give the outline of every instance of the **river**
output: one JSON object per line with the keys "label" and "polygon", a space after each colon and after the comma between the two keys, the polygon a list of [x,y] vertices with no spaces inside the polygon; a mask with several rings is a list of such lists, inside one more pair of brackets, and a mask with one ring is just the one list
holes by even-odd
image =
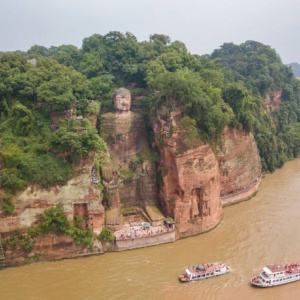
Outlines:
{"label": "river", "polygon": [[[5,269],[0,271],[0,299],[15,300],[68,299],[81,300],[96,299],[185,299],[226,300],[241,299],[246,300],[273,299],[300,299],[300,281],[282,286],[265,289],[255,288],[249,285],[249,281],[252,275],[259,273],[264,265],[275,263],[290,263],[300,261],[300,239],[298,235],[300,227],[300,158],[285,164],[283,168],[265,176],[262,181],[257,195],[250,200],[224,209],[224,217],[219,226],[205,234],[180,240],[174,243],[117,253],[109,253],[102,255],[84,258],[43,263],[16,268]],[[232,273],[211,279],[193,283],[179,283],[178,277],[188,265],[215,261],[222,261],[228,263]]]}

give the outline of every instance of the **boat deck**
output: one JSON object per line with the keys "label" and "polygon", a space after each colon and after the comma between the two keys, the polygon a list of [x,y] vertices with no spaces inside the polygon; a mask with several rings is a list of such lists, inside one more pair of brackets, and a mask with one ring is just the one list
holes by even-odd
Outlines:
{"label": "boat deck", "polygon": [[293,273],[291,274],[295,274],[300,273],[300,263],[298,262],[296,263],[289,264],[283,265],[267,265],[266,268],[267,268],[273,273],[283,272],[287,275]]}
{"label": "boat deck", "polygon": [[217,262],[219,263],[207,263],[201,264],[199,265],[205,268],[201,269],[197,268],[197,266],[193,266],[187,269],[192,273],[195,274],[204,273],[208,273],[212,272],[216,269],[220,268],[225,267],[225,264],[220,262],[221,263]]}

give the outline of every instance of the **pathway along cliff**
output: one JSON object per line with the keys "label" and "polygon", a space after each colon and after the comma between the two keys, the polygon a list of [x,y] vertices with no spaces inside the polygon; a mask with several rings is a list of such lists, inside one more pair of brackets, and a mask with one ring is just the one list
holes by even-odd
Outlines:
{"label": "pathway along cliff", "polygon": [[[251,276],[259,272],[265,264],[284,263],[300,260],[300,241],[299,237],[300,219],[300,158],[288,163],[281,169],[263,179],[257,195],[249,201],[224,208],[224,218],[217,228],[205,234],[185,239],[169,244],[118,253],[110,253],[98,256],[40,264],[16,268],[5,269],[0,271],[0,283],[1,299],[117,299],[231,299],[273,299],[297,299],[300,294],[300,282],[292,283],[288,285],[267,289],[259,289],[250,286],[249,281]],[[196,263],[218,261],[227,262],[232,270],[230,274],[195,283],[183,284],[178,281],[178,275],[182,273],[186,267]]]}

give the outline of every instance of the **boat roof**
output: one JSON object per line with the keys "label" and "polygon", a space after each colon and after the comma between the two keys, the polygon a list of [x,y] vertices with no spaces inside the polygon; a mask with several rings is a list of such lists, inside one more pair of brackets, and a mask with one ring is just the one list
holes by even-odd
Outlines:
{"label": "boat roof", "polygon": [[284,265],[269,265],[263,268],[263,270],[268,274],[269,274],[285,271],[285,269],[286,269]]}
{"label": "boat roof", "polygon": [[268,267],[264,267],[263,270],[264,272],[268,274],[268,275],[273,274],[272,269],[271,271]]}
{"label": "boat roof", "polygon": [[194,266],[191,267],[186,269],[186,273],[189,275],[192,274],[196,274],[200,271],[201,272],[209,272],[213,271],[218,268],[227,267],[224,263],[218,262],[214,263],[205,263],[200,265]]}

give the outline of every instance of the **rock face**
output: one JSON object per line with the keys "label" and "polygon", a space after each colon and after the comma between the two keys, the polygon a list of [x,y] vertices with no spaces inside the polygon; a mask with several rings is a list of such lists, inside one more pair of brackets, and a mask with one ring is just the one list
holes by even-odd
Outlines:
{"label": "rock face", "polygon": [[279,107],[281,103],[282,94],[282,90],[280,89],[275,89],[274,91],[268,92],[265,95],[264,99],[265,107],[267,112],[270,112]]}
{"label": "rock face", "polygon": [[18,228],[28,228],[36,223],[38,217],[45,209],[53,207],[60,203],[63,205],[66,214],[69,220],[73,220],[74,216],[79,215],[85,218],[87,225],[96,233],[100,233],[104,223],[104,208],[101,203],[101,196],[99,190],[95,188],[91,182],[91,172],[92,166],[91,162],[85,162],[84,168],[82,168],[81,174],[71,179],[66,185],[61,187],[57,186],[49,190],[36,189],[33,187],[29,187],[20,194],[16,196],[15,203],[15,209],[12,216],[2,217],[0,221],[1,232],[7,232],[16,230]]}
{"label": "rock face", "polygon": [[95,241],[93,249],[87,246],[77,246],[73,240],[70,236],[61,236],[47,235],[37,239],[33,247],[29,252],[22,249],[19,244],[14,250],[8,250],[4,251],[4,255],[5,259],[6,267],[19,266],[23,265],[24,261],[28,263],[48,260],[55,260],[59,259],[80,257],[89,255],[102,254],[104,253],[102,245],[100,241]]}
{"label": "rock face", "polygon": [[252,134],[239,131],[235,129],[230,129],[226,128],[223,133],[220,141],[218,145],[217,153],[220,171],[220,193],[223,205],[239,202],[247,199],[256,193],[261,177],[261,165],[258,150]]}
{"label": "rock face", "polygon": [[161,161],[159,168],[163,181],[160,191],[160,199],[168,215],[174,218],[176,225],[179,237],[183,237],[198,234],[211,229],[219,223],[223,215],[222,206],[220,196],[220,177],[218,164],[215,156],[209,144],[202,144],[200,140],[196,138],[191,142],[184,138],[183,132],[179,130],[173,130],[178,127],[181,111],[178,109],[170,113],[170,119],[158,114],[158,121],[156,124],[156,138],[161,156]]}
{"label": "rock face", "polygon": [[166,213],[174,218],[179,237],[183,237],[201,233],[209,230],[216,226],[222,218],[223,214],[222,206],[248,199],[256,193],[261,177],[261,168],[258,150],[252,135],[226,128],[223,133],[215,153],[209,144],[204,144],[197,137],[190,141],[185,137],[184,130],[180,128],[179,124],[182,117],[180,107],[168,112],[166,108],[162,108],[158,113],[158,120],[155,125],[156,139],[161,156],[159,169],[162,179],[159,196]]}

